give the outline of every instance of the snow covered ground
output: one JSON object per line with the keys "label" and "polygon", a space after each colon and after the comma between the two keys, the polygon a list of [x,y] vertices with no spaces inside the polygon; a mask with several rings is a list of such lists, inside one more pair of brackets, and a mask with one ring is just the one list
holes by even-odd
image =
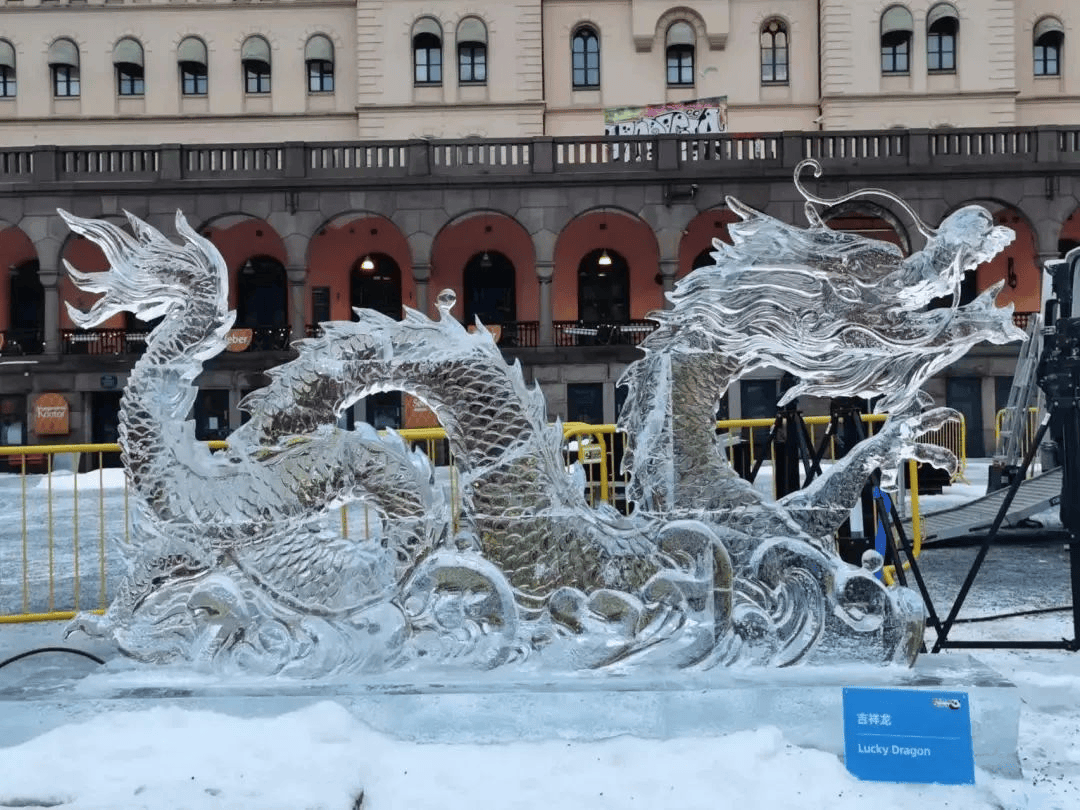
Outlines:
{"label": "snow covered ground", "polygon": [[[332,701],[276,717],[242,719],[166,706],[135,712],[101,714],[0,750],[0,807],[127,808],[327,809],[513,808],[522,810],[564,808],[878,808],[1035,808],[1080,809],[1080,655],[1054,651],[977,651],[975,656],[1013,681],[1021,691],[1020,750],[1024,779],[1011,781],[978,770],[975,786],[945,787],[860,782],[849,775],[836,755],[790,745],[779,730],[770,727],[718,737],[659,741],[623,737],[592,742],[522,742],[496,745],[408,743],[374,732]],[[1060,543],[1026,542],[993,549],[961,616],[985,616],[1032,607],[1053,608],[1070,604],[1066,550]],[[73,549],[88,542],[81,560],[89,558],[100,533],[95,506],[102,498],[111,517],[122,510],[123,489],[93,484],[92,474],[78,477],[79,499],[33,521],[32,534],[39,539],[48,520],[84,525],[79,537],[40,557],[58,569],[73,563]],[[955,638],[1072,638],[1071,614],[1053,612],[957,626]],[[921,560],[939,612],[947,612],[975,550],[931,548]],[[0,600],[22,556],[14,476],[0,476],[0,542]],[[47,667],[88,674],[95,666],[82,659],[46,655],[25,659],[0,670],[0,690]],[[0,658],[56,638],[56,625],[0,625]],[[985,462],[970,461],[968,490],[948,490],[941,500],[983,494]],[[31,595],[35,605],[48,602],[38,580]],[[96,588],[93,571],[87,569],[83,590]],[[76,482],[54,475],[54,491]],[[111,524],[104,533],[113,535],[123,530]],[[350,516],[352,529],[363,517]],[[22,599],[16,582],[14,601]]]}

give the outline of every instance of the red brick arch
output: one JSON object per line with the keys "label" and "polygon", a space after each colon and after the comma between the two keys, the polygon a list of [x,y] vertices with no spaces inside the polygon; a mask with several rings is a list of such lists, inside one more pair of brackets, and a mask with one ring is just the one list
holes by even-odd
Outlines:
{"label": "red brick arch", "polygon": [[11,289],[9,268],[17,268],[26,263],[38,259],[32,240],[19,228],[14,226],[0,228],[0,331],[9,329],[11,324],[10,314],[11,302],[9,298]]}
{"label": "red brick arch", "polygon": [[515,292],[516,316],[519,321],[539,321],[538,285],[536,275],[535,248],[527,230],[513,218],[501,212],[479,211],[469,213],[445,226],[436,236],[432,247],[431,274],[429,285],[429,296],[432,303],[442,289],[452,289],[460,302],[453,312],[459,319],[464,315],[461,303],[464,299],[463,271],[470,258],[485,251],[502,253],[513,265],[515,270]]}
{"label": "red brick arch", "polygon": [[[350,295],[351,271],[356,262],[367,255],[382,254],[390,257],[399,267],[401,278],[401,300],[404,305],[416,308],[416,287],[412,271],[412,255],[407,240],[398,227],[385,217],[373,214],[359,213],[336,217],[316,232],[309,245],[307,283],[308,287],[328,287],[330,291],[330,315],[332,320],[348,320],[352,317]],[[304,318],[310,323],[312,317],[310,296],[308,296],[308,309]]]}
{"label": "red brick arch", "polygon": [[642,319],[649,312],[663,307],[662,285],[658,283],[659,269],[659,249],[656,237],[650,226],[639,218],[619,210],[590,211],[573,219],[560,233],[555,247],[553,289],[552,293],[554,321],[578,320],[577,274],[581,260],[592,251],[605,248],[617,252],[627,260],[629,267],[630,305],[630,319]]}

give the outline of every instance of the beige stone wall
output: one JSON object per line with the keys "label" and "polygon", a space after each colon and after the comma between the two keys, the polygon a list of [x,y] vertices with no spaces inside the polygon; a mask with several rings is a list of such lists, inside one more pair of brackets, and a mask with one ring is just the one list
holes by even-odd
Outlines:
{"label": "beige stone wall", "polygon": [[[0,132],[6,145],[43,144],[189,142],[261,140],[342,139],[355,137],[355,58],[353,2],[328,2],[312,5],[293,3],[261,4],[257,7],[229,5],[94,5],[39,8],[7,4],[0,15],[0,35],[16,47],[18,92],[15,100],[0,99]],[[51,42],[65,36],[79,45],[81,97],[54,99],[47,55]],[[118,97],[112,55],[115,42],[123,36],[135,37],[143,45],[146,89],[143,97]],[[246,36],[261,34],[271,45],[272,92],[267,96],[246,95],[244,91],[239,49]],[[208,93],[206,97],[181,96],[176,50],[182,38],[193,35],[204,39],[208,54]],[[308,94],[304,44],[316,33],[330,37],[335,47],[335,91],[331,94]]]}
{"label": "beige stone wall", "polygon": [[[880,17],[892,0],[820,0],[820,23],[816,4],[800,0],[715,0],[674,4],[666,0],[273,0],[257,3],[172,0],[0,1],[0,36],[15,45],[19,95],[0,101],[0,135],[5,145],[437,138],[601,135],[604,108],[718,96],[727,96],[731,132],[825,129],[1062,124],[1080,122],[1080,7],[1075,0],[961,0],[956,72],[934,76],[926,70],[926,18],[934,0],[909,1],[914,23],[909,75],[883,77],[880,67]],[[480,86],[459,85],[456,52],[457,27],[469,16],[484,20],[488,38],[488,80]],[[443,38],[443,83],[433,88],[414,84],[411,39],[415,21],[423,16],[436,19]],[[82,96],[77,99],[53,99],[46,54],[50,43],[58,36],[72,37],[81,50]],[[665,72],[666,29],[675,20],[688,20],[696,29],[694,85],[669,88]],[[136,37],[144,46],[147,90],[142,98],[118,98],[111,56],[113,45],[122,36]],[[601,88],[574,91],[571,84],[571,35],[584,22],[598,30],[601,44]],[[786,85],[761,84],[759,30],[772,16],[784,20],[789,33],[789,79]],[[1038,19],[1056,15],[1066,27],[1061,77],[1033,76],[1032,31]],[[209,95],[203,99],[180,94],[176,47],[189,34],[206,40],[209,58]],[[240,45],[251,34],[264,35],[272,47],[272,92],[266,97],[243,93]],[[303,45],[315,33],[327,34],[335,44],[335,90],[331,95],[307,92]]]}
{"label": "beige stone wall", "polygon": [[[726,95],[729,106],[729,128],[734,131],[810,129],[817,114],[816,28],[813,5],[797,0],[775,0],[769,3],[746,2],[688,3],[671,12],[672,5],[665,2],[588,3],[581,0],[557,0],[544,4],[545,72],[548,130],[551,135],[603,134],[603,108],[641,105]],[[761,85],[759,32],[763,23],[774,16],[787,23],[790,39],[790,77],[787,85],[765,86]],[[695,82],[692,88],[672,88],[666,84],[666,30],[676,19],[691,22],[698,32],[695,48]],[[600,38],[601,86],[598,90],[573,90],[571,68],[571,42],[574,31],[583,23],[593,26]]]}

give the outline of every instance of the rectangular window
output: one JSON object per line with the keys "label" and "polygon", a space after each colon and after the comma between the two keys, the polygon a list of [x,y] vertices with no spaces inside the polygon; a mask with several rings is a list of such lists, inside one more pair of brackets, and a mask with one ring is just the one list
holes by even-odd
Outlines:
{"label": "rectangular window", "polygon": [[882,73],[909,73],[909,40],[905,39],[895,44],[882,44]]}
{"label": "rectangular window", "polygon": [[183,96],[200,96],[207,95],[208,91],[208,77],[206,67],[202,65],[190,64],[181,67],[181,83]]}
{"label": "rectangular window", "polygon": [[245,92],[249,94],[266,94],[271,92],[271,76],[269,65],[251,62],[245,64]]}
{"label": "rectangular window", "polygon": [[928,39],[928,71],[946,72],[955,70],[955,37],[947,34],[929,34]]}
{"label": "rectangular window", "polygon": [[1057,46],[1034,45],[1034,55],[1035,75],[1040,76],[1054,76],[1059,75],[1058,57],[1059,51]]}
{"label": "rectangular window", "polygon": [[140,96],[144,95],[144,79],[141,71],[136,71],[120,67],[117,70],[118,94],[122,96]]}
{"label": "rectangular window", "polygon": [[441,71],[441,48],[432,48],[420,47],[415,49],[415,84],[440,84],[442,80]]}
{"label": "rectangular window", "polygon": [[334,78],[333,63],[328,61],[318,60],[312,60],[308,62],[308,70],[309,92],[315,93],[324,92],[333,92],[334,88]]}
{"label": "rectangular window", "polygon": [[53,73],[54,96],[59,97],[78,97],[80,94],[80,82],[78,69],[69,65],[55,65],[52,67]]}
{"label": "rectangular window", "polygon": [[14,71],[9,66],[0,67],[0,97],[5,97],[10,98],[16,96],[16,79]]}
{"label": "rectangular window", "polygon": [[694,82],[694,60],[693,49],[688,46],[673,46],[668,49],[667,64],[667,85],[682,86],[692,86]]}
{"label": "rectangular window", "polygon": [[587,50],[583,51],[576,51],[573,55],[573,83],[575,87],[599,87],[599,54],[597,50]]}
{"label": "rectangular window", "polygon": [[482,45],[462,45],[459,49],[459,82],[464,83],[486,83],[486,47]]}

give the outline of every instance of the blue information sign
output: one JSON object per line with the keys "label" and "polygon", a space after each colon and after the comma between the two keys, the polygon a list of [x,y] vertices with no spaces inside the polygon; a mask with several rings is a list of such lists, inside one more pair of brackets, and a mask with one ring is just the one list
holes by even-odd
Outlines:
{"label": "blue information sign", "polygon": [[966,693],[894,689],[844,688],[843,707],[846,765],[848,770],[859,779],[877,781],[951,784],[974,784],[974,766],[968,697]]}

